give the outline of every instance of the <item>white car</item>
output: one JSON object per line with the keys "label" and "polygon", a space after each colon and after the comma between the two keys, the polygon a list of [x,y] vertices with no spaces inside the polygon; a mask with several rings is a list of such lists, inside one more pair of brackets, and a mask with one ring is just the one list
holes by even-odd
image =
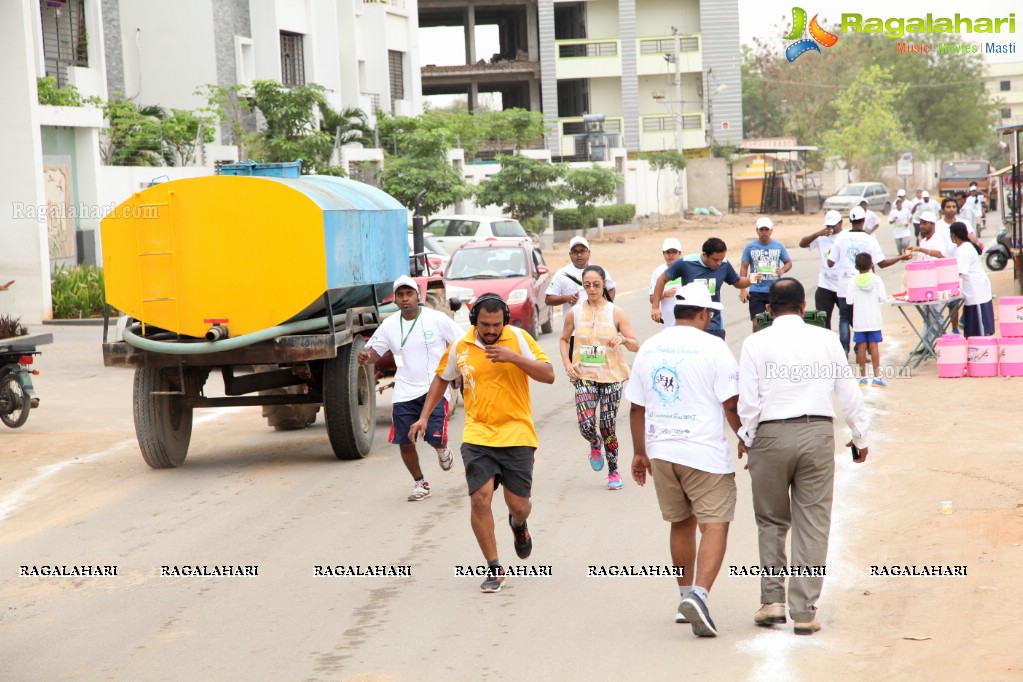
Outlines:
{"label": "white car", "polygon": [[511,218],[476,215],[450,215],[431,219],[425,226],[425,233],[432,235],[449,254],[464,244],[492,239],[529,241],[530,237],[518,221]]}

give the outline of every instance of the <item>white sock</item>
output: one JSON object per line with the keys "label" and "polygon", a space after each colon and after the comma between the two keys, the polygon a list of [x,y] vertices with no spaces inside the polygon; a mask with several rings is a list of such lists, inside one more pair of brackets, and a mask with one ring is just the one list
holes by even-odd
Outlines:
{"label": "white sock", "polygon": [[700,586],[693,586],[692,592],[697,595],[707,604],[709,597],[709,593],[707,589]]}

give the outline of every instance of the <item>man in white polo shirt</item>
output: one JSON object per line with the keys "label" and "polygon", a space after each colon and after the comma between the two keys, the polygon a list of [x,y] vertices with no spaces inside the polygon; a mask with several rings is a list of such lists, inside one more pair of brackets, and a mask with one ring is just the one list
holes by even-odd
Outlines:
{"label": "man in white polo shirt", "polygon": [[[725,420],[734,432],[738,429],[738,367],[723,339],[705,332],[714,311],[720,311],[723,304],[712,301],[707,285],[693,282],[678,289],[673,317],[676,322],[643,343],[636,357],[625,395],[631,402],[630,421],[634,453],[632,473],[637,485],[644,486],[648,472],[653,477],[657,499],[664,520],[670,523],[670,552],[673,565],[685,567],[685,576],[676,576],[681,598],[675,622],[688,622],[697,636],[716,636],[717,632],[707,607],[708,595],[723,561],[729,524],[734,516],[736,493],[733,460],[723,433]],[[697,526],[701,536],[698,549],[696,541]]]}

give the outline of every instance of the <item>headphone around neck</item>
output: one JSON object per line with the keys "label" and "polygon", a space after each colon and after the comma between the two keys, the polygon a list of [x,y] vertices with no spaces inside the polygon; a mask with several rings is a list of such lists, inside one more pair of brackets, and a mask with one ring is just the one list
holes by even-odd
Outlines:
{"label": "headphone around neck", "polygon": [[471,326],[476,326],[479,311],[482,303],[489,300],[500,301],[503,312],[503,324],[507,326],[510,322],[510,310],[507,304],[500,295],[493,293],[484,293],[478,297],[472,306],[469,312],[469,322]]}

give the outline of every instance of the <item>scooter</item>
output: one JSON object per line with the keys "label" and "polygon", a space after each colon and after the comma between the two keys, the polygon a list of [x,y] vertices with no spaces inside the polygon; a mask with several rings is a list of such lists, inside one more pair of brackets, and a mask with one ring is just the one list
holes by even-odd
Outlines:
{"label": "scooter", "polygon": [[41,354],[35,347],[53,342],[52,334],[44,333],[7,338],[0,340],[0,421],[10,428],[18,428],[26,423],[30,410],[39,407],[39,399],[36,395],[32,381],[32,377],[39,374],[39,370],[33,368],[34,357]]}
{"label": "scooter", "polygon": [[989,270],[994,271],[1000,271],[1004,269],[1009,261],[1010,255],[1011,240],[1008,234],[1007,229],[1003,226],[997,234],[995,242],[989,245],[986,250],[985,262]]}

